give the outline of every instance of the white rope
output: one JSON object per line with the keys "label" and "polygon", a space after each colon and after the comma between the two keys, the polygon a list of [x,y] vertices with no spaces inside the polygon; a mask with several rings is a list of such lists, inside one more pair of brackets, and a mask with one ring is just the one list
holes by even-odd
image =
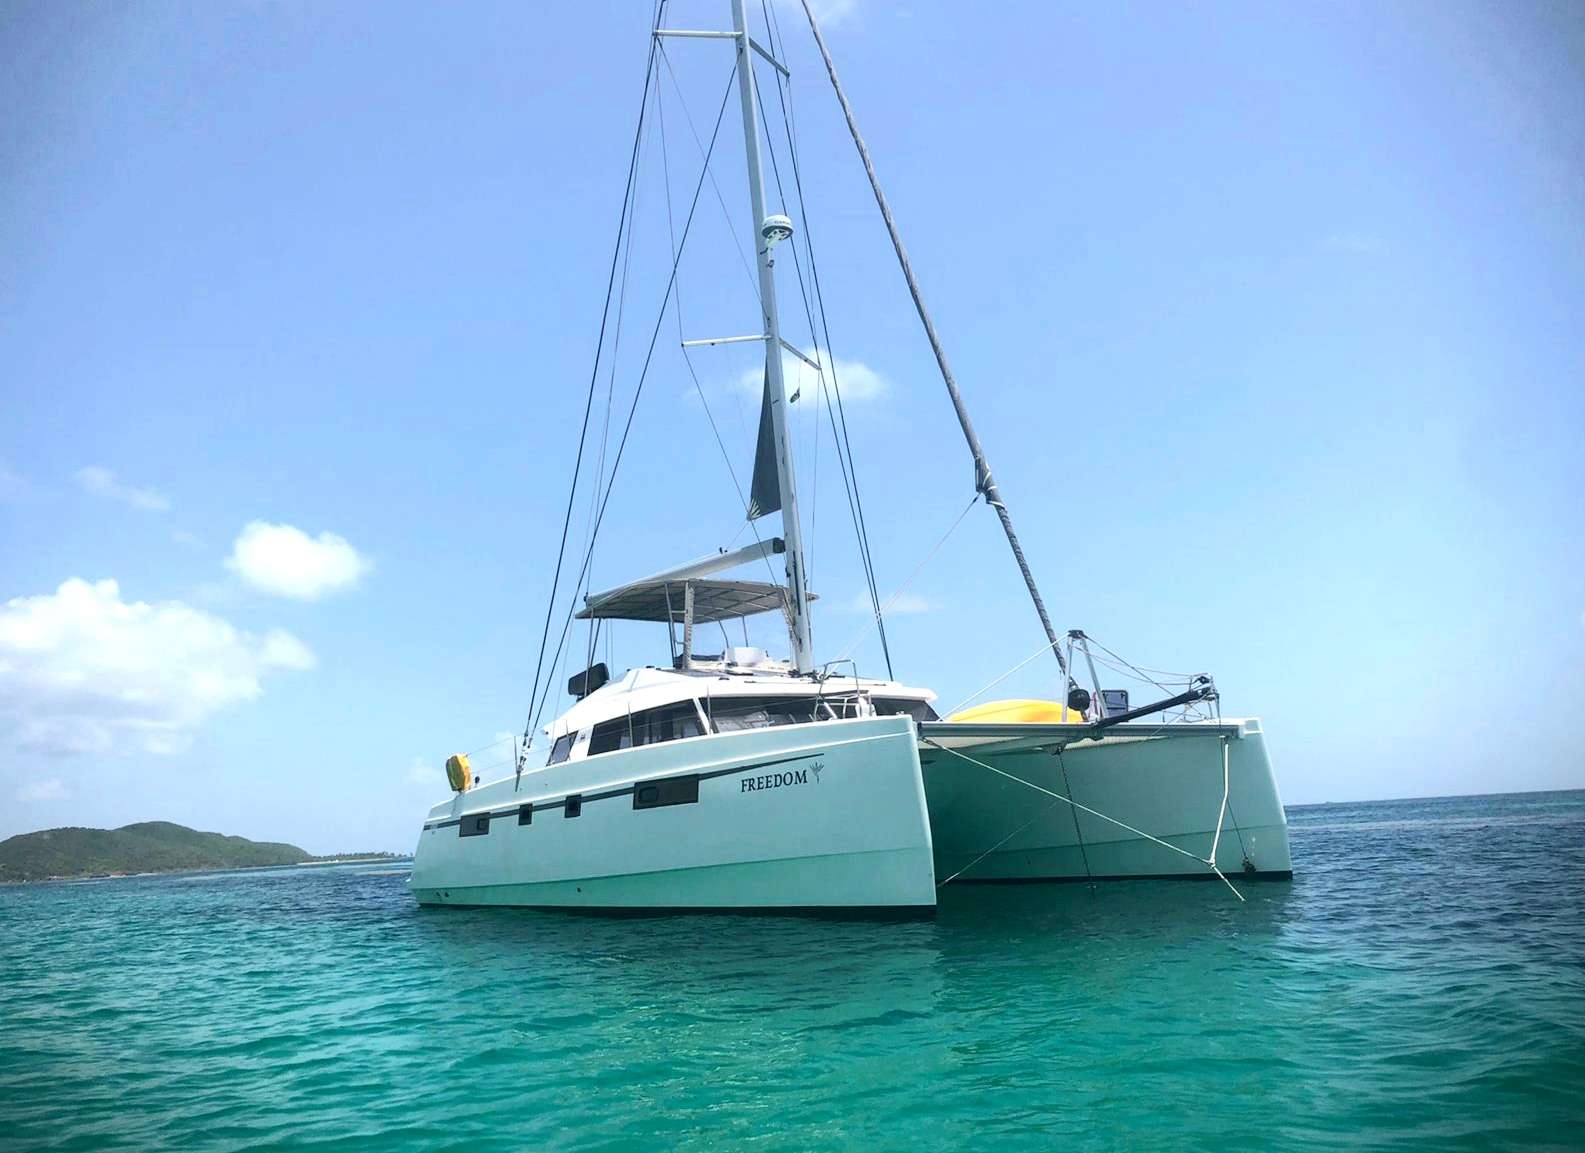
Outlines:
{"label": "white rope", "polygon": [[1228,739],[1225,735],[1221,737],[1224,786],[1217,825],[1209,858],[1205,862],[1214,868],[1229,797],[1230,773],[1230,745]]}
{"label": "white rope", "polygon": [[865,639],[881,617],[903,594],[927,563],[934,558],[980,498],[977,492],[932,549],[916,566],[908,577],[880,607],[870,620],[839,653],[835,660],[848,659],[855,647]]}
{"label": "white rope", "polygon": [[940,744],[928,738],[923,738],[924,743],[1001,776],[1070,805],[1080,810],[1199,863],[1206,864],[1241,902],[1246,900],[1213,862],[1198,857],[1194,854],[1148,833],[1057,793]]}
{"label": "white rope", "polygon": [[979,697],[1054,647],[1057,642],[1049,642],[1044,644],[1029,656],[965,699],[944,715],[950,717],[960,711],[963,707]]}

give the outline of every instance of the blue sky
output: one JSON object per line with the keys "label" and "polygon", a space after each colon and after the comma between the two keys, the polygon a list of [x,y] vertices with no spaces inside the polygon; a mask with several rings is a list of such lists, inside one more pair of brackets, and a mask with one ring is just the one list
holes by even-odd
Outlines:
{"label": "blue sky", "polygon": [[[0,831],[161,818],[327,850],[410,846],[423,809],[443,794],[442,759],[522,728],[643,74],[647,5],[9,5],[0,24],[0,758]],[[908,5],[827,2],[829,38],[969,404],[1054,615],[1144,665],[1214,673],[1228,713],[1263,716],[1285,799],[1297,802],[1585,785],[1585,15],[1570,5]],[[833,99],[796,8],[781,4],[810,218],[883,596],[903,582],[972,495],[969,460]],[[730,477],[703,416],[707,402],[741,478],[752,456],[754,354],[743,346],[694,353],[705,400],[694,391],[668,318],[595,557],[596,588],[743,540]],[[979,507],[920,574],[889,626],[898,676],[955,702],[1030,654],[1042,640],[991,512]],[[705,192],[681,272],[686,337],[751,332],[754,302],[735,248],[747,214],[734,105]],[[831,447],[807,395],[793,411],[807,521],[813,520],[816,655],[832,658],[862,629],[859,570]],[[646,143],[613,411],[624,414],[670,262],[659,134]],[[665,160],[679,217],[700,170],[683,107],[706,137],[731,66],[721,43],[673,44],[664,80]],[[620,665],[665,659],[664,631],[629,625],[615,634]],[[1052,694],[1055,662],[1036,660],[995,695]],[[725,5],[682,3],[672,26],[722,27]],[[779,276],[791,337],[808,344],[786,262]]]}

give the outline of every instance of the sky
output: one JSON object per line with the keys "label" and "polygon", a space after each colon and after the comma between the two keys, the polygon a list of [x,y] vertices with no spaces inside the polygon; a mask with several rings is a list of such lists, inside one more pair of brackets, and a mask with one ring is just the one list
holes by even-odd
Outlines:
{"label": "sky", "polygon": [[[701,156],[733,67],[723,42],[673,40],[646,97],[648,4],[12,3],[0,7],[0,599],[0,832],[161,819],[324,851],[409,848],[457,750],[491,771],[524,728],[641,98],[649,100],[621,302],[595,382],[589,459],[607,474],[641,375],[644,381],[590,568],[595,590],[748,540],[734,483],[748,483],[760,372],[752,345],[680,351],[679,340],[755,332],[741,129],[734,93],[704,182]],[[1585,9],[1569,4],[941,4],[824,0],[825,30],[960,384],[1058,628],[1078,627],[1139,665],[1214,674],[1226,715],[1259,716],[1288,803],[1585,786]],[[1043,639],[992,511],[975,505],[968,453],[799,8],[775,3],[808,216],[789,210],[813,245],[876,569],[896,676],[955,704],[1037,652]],[[884,673],[819,385],[805,373],[791,415],[822,662],[851,652],[866,673]],[[609,640],[617,667],[666,661],[664,628],[625,624]],[[1057,694],[1056,662],[1042,656],[997,684],[990,697]],[[812,347],[795,267],[776,271],[789,341]],[[678,272],[680,312],[659,309],[693,189],[701,190]],[[726,27],[726,4],[676,3],[670,27]],[[570,548],[581,558],[591,510],[587,479],[575,497]],[[789,188],[790,159],[779,106],[768,107]],[[749,636],[785,654],[771,620]]]}

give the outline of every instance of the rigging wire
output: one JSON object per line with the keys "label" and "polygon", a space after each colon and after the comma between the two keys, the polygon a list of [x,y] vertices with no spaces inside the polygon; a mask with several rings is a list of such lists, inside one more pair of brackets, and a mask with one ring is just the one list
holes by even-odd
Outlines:
{"label": "rigging wire", "polygon": [[[756,544],[763,544],[752,517],[748,517],[749,501],[745,496],[716,421],[684,340],[684,328],[682,314],[682,282],[679,269],[675,290],[674,311],[676,317],[679,344],[686,367],[700,401],[745,516],[732,540],[733,544],[746,524],[754,536]],[[657,121],[660,133],[663,174],[669,240],[674,261],[680,261],[681,253],[676,240],[669,172],[669,156],[662,104],[657,100]],[[777,580],[768,556],[761,556],[773,584]],[[678,97],[691,126],[692,120],[678,87]],[[661,52],[669,70],[670,64],[662,44]],[[704,163],[708,171],[710,158],[704,157]]]}
{"label": "rigging wire", "polygon": [[979,499],[980,494],[976,493],[932,548],[918,563],[908,577],[877,610],[874,618],[859,631],[841,651],[838,660],[846,659],[880,618],[882,613],[898,600],[928,563],[934,558],[960,525]]}
{"label": "rigging wire", "polygon": [[[658,40],[652,36],[638,121],[635,130],[622,207],[610,263],[607,288],[583,417],[578,450],[566,507],[551,591],[547,600],[547,607],[535,669],[534,683],[530,700],[530,713],[521,748],[525,750],[531,741],[535,715],[532,703],[539,694],[545,651],[565,557],[567,540],[587,438],[589,421],[610,312],[611,300],[615,284],[618,258],[622,250],[624,228],[633,199],[640,147],[649,99],[650,86],[655,76],[655,62]],[[658,0],[652,16],[652,27],[658,26],[667,0]],[[557,662],[553,658],[550,666],[553,670]],[[522,754],[518,763],[521,770]]]}
{"label": "rigging wire", "polygon": [[[832,354],[829,327],[812,239],[797,152],[795,120],[790,92],[786,90],[784,79],[778,70],[775,84],[785,132],[804,239],[810,266],[810,277],[821,324],[820,331],[816,330],[796,245],[793,249],[795,265],[818,362],[822,331],[830,370],[830,387],[836,397],[835,414],[828,395],[826,407],[860,550],[862,564],[889,679],[894,676],[861,497],[835,359]],[[773,137],[766,122],[765,133],[779,195],[786,204]],[[768,17],[767,24],[773,50],[779,52],[779,30]],[[823,365],[819,374],[822,390],[826,388],[826,373]],[[761,101],[762,120],[765,115]]]}
{"label": "rigging wire", "polygon": [[963,700],[945,714],[949,718],[959,712],[967,705],[1045,653],[1057,643],[1048,641],[1037,649],[1027,657]]}
{"label": "rigging wire", "polygon": [[[721,209],[728,234],[733,239],[734,249],[746,278],[748,279],[753,297],[758,303],[759,289],[756,275],[750,270],[738,231],[733,223],[731,215],[714,174],[710,170],[709,177],[716,200]],[[708,161],[703,143],[700,137],[663,41],[660,46],[660,56],[665,66],[696,147],[708,170]]]}
{"label": "rigging wire", "polygon": [[[599,453],[594,470],[595,483],[591,486],[589,512],[585,524],[584,545],[591,554],[593,549],[592,528],[596,504],[604,472],[614,400],[614,392],[625,310],[625,302],[631,264],[633,233],[638,213],[641,188],[635,180],[632,207],[628,216],[620,282],[617,297],[616,320],[610,358]],[[600,623],[591,619],[585,667],[592,665]],[[639,154],[640,166],[649,145],[649,130],[646,124]],[[660,86],[657,82],[651,87],[658,115],[660,108]],[[566,673],[564,664],[557,679]]]}
{"label": "rigging wire", "polygon": [[[641,399],[656,345],[675,287],[680,259],[694,220],[698,204],[709,169],[709,164],[736,76],[737,67],[735,58],[718,113],[701,175],[695,189],[660,307],[611,470],[594,524],[593,534],[597,539],[631,431],[638,404]],[[592,552],[592,540],[591,551],[586,552],[573,592],[555,655],[549,667],[556,668],[574,617],[579,593],[584,587]],[[535,728],[550,694],[552,683],[547,681],[543,687],[529,723],[530,732]]]}

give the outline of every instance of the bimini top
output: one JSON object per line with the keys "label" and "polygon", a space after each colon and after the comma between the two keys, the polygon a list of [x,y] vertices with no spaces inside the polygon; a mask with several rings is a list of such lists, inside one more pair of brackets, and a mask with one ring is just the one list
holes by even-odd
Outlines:
{"label": "bimini top", "polygon": [[722,621],[770,612],[785,612],[788,607],[788,593],[784,586],[770,582],[709,579],[664,580],[649,579],[586,597],[585,607],[576,614],[579,619],[614,619],[661,622],[680,621],[684,618],[689,589],[692,594],[692,616],[695,623]]}

